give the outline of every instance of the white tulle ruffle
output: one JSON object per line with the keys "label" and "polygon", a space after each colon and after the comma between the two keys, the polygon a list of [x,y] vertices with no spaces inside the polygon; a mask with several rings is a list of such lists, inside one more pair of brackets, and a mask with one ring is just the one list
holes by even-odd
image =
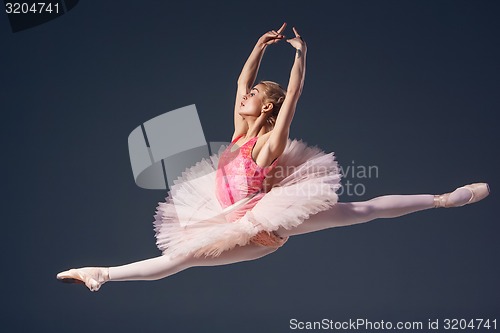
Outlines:
{"label": "white tulle ruffle", "polygon": [[173,257],[178,255],[215,256],[238,245],[246,245],[252,237],[262,230],[274,231],[281,227],[290,229],[302,223],[311,215],[332,207],[339,200],[336,191],[340,186],[340,171],[332,153],[326,153],[316,147],[307,146],[302,140],[290,140],[272,172],[266,179],[264,190],[236,206],[223,209],[216,198],[215,187],[215,178],[219,157],[225,147],[221,147],[219,152],[189,168],[175,181],[165,202],[159,204],[156,210],[154,225],[158,247],[163,253]]}

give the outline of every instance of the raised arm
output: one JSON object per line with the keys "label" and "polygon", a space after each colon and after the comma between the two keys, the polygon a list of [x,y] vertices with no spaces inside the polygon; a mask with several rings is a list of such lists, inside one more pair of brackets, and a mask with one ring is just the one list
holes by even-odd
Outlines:
{"label": "raised arm", "polygon": [[246,133],[248,129],[247,124],[238,113],[240,104],[244,95],[248,93],[254,84],[263,55],[267,46],[276,43],[285,37],[282,33],[286,26],[286,22],[276,32],[275,30],[269,31],[259,38],[244,66],[237,82],[237,91],[235,100],[234,115],[234,122],[235,130],[233,138],[238,135]]}
{"label": "raised arm", "polygon": [[295,38],[287,40],[296,50],[294,63],[292,67],[288,86],[286,96],[276,119],[275,125],[269,138],[269,148],[273,154],[279,156],[283,151],[286,145],[289,135],[289,130],[295,111],[298,100],[302,92],[305,76],[307,46],[306,45],[295,28],[292,28],[295,34]]}

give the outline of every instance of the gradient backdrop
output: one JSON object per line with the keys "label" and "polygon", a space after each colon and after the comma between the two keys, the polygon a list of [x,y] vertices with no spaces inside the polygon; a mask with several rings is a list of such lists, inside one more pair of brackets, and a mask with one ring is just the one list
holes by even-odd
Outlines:
{"label": "gradient backdrop", "polygon": [[[288,320],[345,320],[363,318],[373,321],[396,321],[456,318],[487,318],[500,320],[499,251],[498,191],[500,187],[498,171],[500,61],[500,5],[498,1],[252,1],[243,2],[81,1],[68,14],[36,27],[13,34],[6,15],[0,14],[2,149],[2,223],[1,320],[3,332],[291,332]],[[157,256],[152,222],[155,208],[167,192],[140,189],[133,181],[127,145],[128,134],[143,122],[161,114],[191,104],[196,104],[207,141],[230,141],[233,129],[232,115],[237,76],[260,34],[279,27],[284,20],[289,24],[284,34],[291,37],[294,24],[308,44],[306,84],[291,129],[291,136],[335,153],[343,168],[377,166],[378,175],[346,175],[345,180],[357,184],[361,195],[342,194],[341,201],[359,201],[386,194],[443,193],[470,182],[489,181],[493,193],[484,202],[461,208],[424,211],[407,216],[294,237],[281,250],[260,260],[221,267],[193,268],[166,279],[150,282],[117,282],[105,284],[98,293],[91,293],[84,286],[62,284],[55,279],[56,273],[72,267],[117,265]],[[293,48],[285,41],[267,49],[258,78],[275,80],[286,85],[294,55]]]}

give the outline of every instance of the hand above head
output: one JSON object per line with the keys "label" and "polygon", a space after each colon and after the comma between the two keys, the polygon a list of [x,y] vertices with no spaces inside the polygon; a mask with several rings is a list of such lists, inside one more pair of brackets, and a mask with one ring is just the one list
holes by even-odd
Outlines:
{"label": "hand above head", "polygon": [[270,45],[278,42],[285,37],[282,33],[284,30],[286,26],[286,21],[277,31],[273,30],[267,32],[262,36],[259,38],[259,42],[266,45]]}
{"label": "hand above head", "polygon": [[287,40],[286,41],[292,45],[295,49],[299,50],[304,50],[306,47],[304,40],[303,40],[298,32],[294,26],[293,28],[293,32],[294,30],[295,37]]}

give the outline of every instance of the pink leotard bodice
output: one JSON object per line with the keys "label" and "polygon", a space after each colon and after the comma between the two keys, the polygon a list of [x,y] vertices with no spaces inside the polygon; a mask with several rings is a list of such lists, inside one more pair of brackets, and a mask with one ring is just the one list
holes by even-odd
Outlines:
{"label": "pink leotard bodice", "polygon": [[251,154],[258,137],[253,138],[238,148],[233,144],[244,135],[240,135],[232,141],[230,145],[226,148],[220,156],[216,176],[216,195],[219,202],[223,208],[227,207],[242,199],[262,190],[264,180],[267,175],[277,163],[277,159],[274,160],[272,164],[266,167],[259,166],[253,159]]}

